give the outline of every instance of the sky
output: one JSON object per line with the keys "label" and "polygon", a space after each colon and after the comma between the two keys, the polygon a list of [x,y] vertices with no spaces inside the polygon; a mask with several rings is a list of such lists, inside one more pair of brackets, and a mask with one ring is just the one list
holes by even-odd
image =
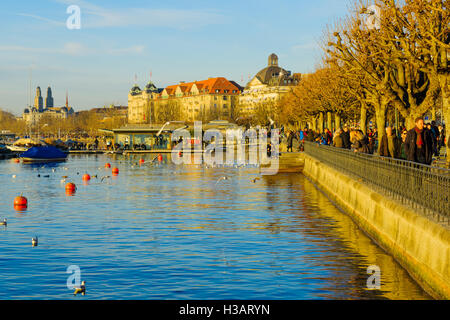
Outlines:
{"label": "sky", "polygon": [[[0,9],[0,108],[20,115],[30,100],[30,77],[33,99],[37,85],[41,87],[45,101],[47,87],[51,86],[56,106],[65,105],[66,90],[69,95],[69,104],[77,111],[113,104],[127,106],[128,92],[135,82],[142,88],[151,80],[160,88],[183,81],[187,82],[222,76],[243,85],[260,70],[266,66],[268,56],[272,53],[278,54],[280,66],[289,71],[303,73],[311,72],[320,61],[321,52],[319,44],[325,28],[346,15],[349,7],[349,0],[278,0],[274,1],[260,0],[190,0],[145,1],[141,0],[113,1],[44,0],[28,1],[1,1]],[[72,4],[80,7],[80,29],[67,28],[67,20],[74,22],[67,10]]]}

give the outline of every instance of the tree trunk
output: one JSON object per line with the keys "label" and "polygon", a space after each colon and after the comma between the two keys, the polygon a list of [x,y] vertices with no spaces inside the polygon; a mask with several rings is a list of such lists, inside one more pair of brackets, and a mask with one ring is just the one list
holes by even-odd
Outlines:
{"label": "tree trunk", "polygon": [[324,114],[325,113],[321,112],[319,114],[319,121],[318,126],[317,130],[318,129],[321,134],[324,130],[323,125],[324,127]]}
{"label": "tree trunk", "polygon": [[443,103],[443,109],[442,111],[444,119],[446,130],[446,145],[447,165],[450,169],[450,150],[449,146],[450,136],[450,74],[447,73],[439,75],[439,82],[441,90]]}
{"label": "tree trunk", "polygon": [[365,135],[367,132],[367,105],[365,102],[361,102],[361,111],[360,120],[360,124],[361,132],[362,130]]}
{"label": "tree trunk", "polygon": [[327,114],[327,128],[330,130],[332,130],[332,113],[328,111]]}
{"label": "tree trunk", "polygon": [[312,126],[310,128],[314,131],[318,130],[317,129],[317,123],[318,121],[316,115],[312,120],[312,124],[311,122]]}
{"label": "tree trunk", "polygon": [[339,129],[340,129],[341,125],[341,115],[337,113],[335,113],[335,131]]}
{"label": "tree trunk", "polygon": [[380,97],[375,105],[375,110],[377,127],[378,133],[378,153],[380,152],[380,148],[382,137],[387,134],[386,133],[385,127],[386,121],[386,113],[388,101],[385,99],[381,97],[381,99]]}
{"label": "tree trunk", "polygon": [[445,96],[443,93],[443,113],[445,124],[446,129],[445,127],[446,138],[445,142],[446,152],[447,167],[450,168],[450,146],[449,148],[450,140],[450,97],[449,95]]}

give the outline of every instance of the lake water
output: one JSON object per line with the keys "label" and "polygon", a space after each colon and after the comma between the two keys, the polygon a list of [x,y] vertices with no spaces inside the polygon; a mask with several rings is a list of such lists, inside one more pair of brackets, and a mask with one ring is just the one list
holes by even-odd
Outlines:
{"label": "lake water", "polygon": [[[349,217],[340,211],[302,175],[290,174],[262,177],[253,184],[252,179],[259,177],[259,168],[207,168],[202,166],[174,165],[166,156],[161,164],[138,166],[138,156],[80,155],[71,157],[64,163],[45,167],[0,161],[0,219],[8,218],[8,227],[0,227],[0,299],[284,299],[430,299],[427,295],[392,258],[379,248],[355,226]],[[77,265],[81,271],[81,279],[86,281],[87,294],[76,296],[67,287],[67,267]],[[366,284],[370,264],[381,268],[381,290],[368,290]],[[121,170],[119,175],[103,181],[94,178],[84,186],[81,180],[84,173],[101,176],[111,175],[111,170],[103,167],[107,161]],[[29,199],[27,211],[18,212],[13,209],[13,200],[21,193]],[[74,196],[67,196],[61,178],[67,175],[79,187]],[[40,245],[32,247],[31,238],[38,235]],[[147,155],[143,158],[150,161],[155,155]],[[229,180],[218,180],[225,175]]]}

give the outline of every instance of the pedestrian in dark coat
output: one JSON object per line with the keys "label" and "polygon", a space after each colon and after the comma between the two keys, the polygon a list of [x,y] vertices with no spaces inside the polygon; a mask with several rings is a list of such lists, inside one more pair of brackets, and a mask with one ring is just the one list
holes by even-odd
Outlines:
{"label": "pedestrian in dark coat", "polygon": [[350,137],[350,133],[348,127],[344,127],[343,132],[342,131],[341,136],[343,144],[343,148],[346,149],[350,149],[351,147]]}
{"label": "pedestrian in dark coat", "polygon": [[407,160],[413,162],[419,163],[427,165],[431,165],[432,161],[433,149],[433,139],[430,131],[424,128],[424,122],[423,118],[417,118],[415,122],[416,123],[415,128],[409,130],[406,138],[405,145],[405,149]]}
{"label": "pedestrian in dark coat", "polygon": [[287,141],[287,152],[293,152],[293,139],[297,139],[296,135],[295,137],[293,130],[289,131]]}

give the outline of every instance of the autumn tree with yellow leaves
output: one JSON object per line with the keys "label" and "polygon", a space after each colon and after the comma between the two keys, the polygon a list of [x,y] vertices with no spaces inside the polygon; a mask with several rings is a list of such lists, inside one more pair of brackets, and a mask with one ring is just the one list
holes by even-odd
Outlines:
{"label": "autumn tree with yellow leaves", "polygon": [[[367,115],[374,113],[380,137],[385,134],[386,112],[395,108],[405,120],[408,130],[414,126],[414,119],[433,109],[442,102],[443,115],[446,123],[450,123],[450,85],[448,60],[450,56],[449,7],[449,0],[405,0],[400,2],[393,0],[374,0],[376,2],[358,1],[347,17],[326,31],[324,46],[324,66],[304,78],[300,84],[283,100],[284,106],[281,110],[281,118],[306,119],[314,123],[317,118],[323,119],[324,113],[334,113],[338,122],[340,116],[350,118],[355,114],[355,108],[359,108],[358,112],[362,131],[366,131]],[[330,115],[326,124],[330,127]]]}

